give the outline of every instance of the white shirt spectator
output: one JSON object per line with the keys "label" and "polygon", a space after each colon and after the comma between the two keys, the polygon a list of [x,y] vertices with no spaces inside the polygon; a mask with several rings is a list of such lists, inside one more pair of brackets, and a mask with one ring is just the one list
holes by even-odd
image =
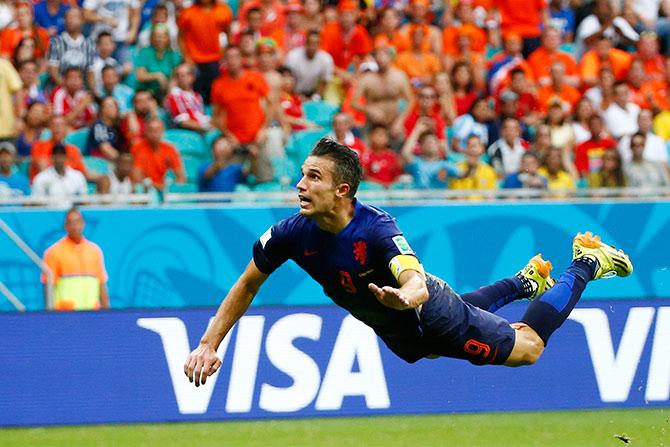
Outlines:
{"label": "white shirt spectator", "polygon": [[62,176],[56,171],[54,167],[50,167],[37,175],[33,181],[32,195],[36,197],[48,197],[52,199],[52,204],[58,206],[67,208],[72,205],[72,200],[74,196],[87,194],[87,184],[84,175],[80,172],[66,166]]}
{"label": "white shirt spectator", "polygon": [[110,182],[110,189],[109,194],[116,195],[128,195],[133,193],[133,185],[131,180],[129,176],[128,176],[122,181],[118,179],[117,175],[113,172],[108,174]]}
{"label": "white shirt spectator", "polygon": [[285,65],[289,67],[296,78],[296,90],[302,94],[311,95],[316,91],[320,81],[329,82],[332,78],[334,65],[332,56],[323,50],[318,50],[312,59],[308,59],[306,55],[306,51],[304,47],[299,47],[289,51],[286,57]]}
{"label": "white shirt spectator", "polygon": [[511,175],[519,172],[521,165],[521,160],[523,155],[526,151],[521,139],[517,138],[511,147],[503,138],[496,140],[488,149],[488,152],[492,165],[499,174],[503,174],[505,176]]}
{"label": "white shirt spectator", "polygon": [[628,102],[625,109],[620,106],[616,103],[612,102],[603,114],[604,121],[610,133],[614,138],[618,139],[625,135],[631,135],[638,131],[638,116],[640,111],[640,107],[632,102]]}
{"label": "white shirt spectator", "polygon": [[[666,143],[657,135],[652,132],[646,133],[646,139],[643,157],[646,161],[657,162],[668,164],[668,153]],[[630,146],[631,135],[626,135],[621,138],[618,147],[623,163],[626,164],[632,160],[632,152]]]}
{"label": "white shirt spectator", "polygon": [[101,23],[94,24],[91,34],[93,41],[101,31],[108,31],[112,33],[113,40],[116,42],[124,42],[127,36],[130,26],[130,9],[139,9],[140,5],[139,0],[85,0],[83,4],[84,9],[95,11],[98,16],[117,20],[117,26],[113,29],[108,25]]}

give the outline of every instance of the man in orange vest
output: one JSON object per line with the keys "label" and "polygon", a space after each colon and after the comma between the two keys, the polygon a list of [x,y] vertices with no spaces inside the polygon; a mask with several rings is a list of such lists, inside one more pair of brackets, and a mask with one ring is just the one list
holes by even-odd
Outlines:
{"label": "man in orange vest", "polygon": [[[64,228],[68,234],[47,249],[44,254],[44,261],[53,273],[54,297],[54,309],[63,311],[74,310],[95,310],[109,308],[109,298],[106,285],[108,278],[104,264],[102,251],[98,245],[85,239],[83,233],[85,222],[83,216],[79,210],[73,207],[66,214]],[[42,282],[46,285],[48,278],[43,273]]]}

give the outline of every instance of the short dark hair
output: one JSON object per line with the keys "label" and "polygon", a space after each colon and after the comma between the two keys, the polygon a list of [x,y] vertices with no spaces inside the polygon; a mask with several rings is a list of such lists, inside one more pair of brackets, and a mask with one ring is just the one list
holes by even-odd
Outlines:
{"label": "short dark hair", "polygon": [[107,37],[111,38],[113,37],[111,32],[107,31],[103,31],[99,33],[96,39],[96,43],[99,43],[101,39]]}
{"label": "short dark hair", "polygon": [[350,188],[348,195],[349,198],[353,198],[357,192],[362,176],[362,169],[359,158],[357,153],[345,145],[340,144],[329,138],[322,138],[315,146],[309,154],[311,156],[326,157],[331,159],[335,165],[333,176],[336,184],[345,183],[349,184]]}
{"label": "short dark hair", "polygon": [[52,152],[52,156],[60,154],[61,155],[65,155],[67,154],[66,147],[61,143],[55,143],[53,147]]}

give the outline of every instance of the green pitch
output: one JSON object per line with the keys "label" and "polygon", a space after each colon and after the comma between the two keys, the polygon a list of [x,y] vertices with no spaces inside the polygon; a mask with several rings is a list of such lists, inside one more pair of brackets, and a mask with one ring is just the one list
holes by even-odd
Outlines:
{"label": "green pitch", "polygon": [[345,446],[386,447],[404,446],[413,447],[433,446],[484,447],[555,447],[596,447],[621,446],[670,447],[670,408],[660,409],[516,413],[494,413],[463,415],[414,416],[284,420],[264,421],[72,427],[13,429],[0,429],[0,446],[69,446],[153,446],[160,447],[189,445],[198,447],[223,446],[266,447],[270,446],[295,447]]}

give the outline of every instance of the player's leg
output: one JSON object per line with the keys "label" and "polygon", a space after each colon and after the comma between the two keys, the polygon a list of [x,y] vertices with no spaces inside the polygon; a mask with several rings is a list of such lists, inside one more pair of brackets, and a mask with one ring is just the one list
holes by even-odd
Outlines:
{"label": "player's leg", "polygon": [[[623,252],[601,242],[599,237],[588,233],[576,235],[573,244],[573,262],[550,290],[541,295],[530,304],[520,323],[512,325],[516,331],[515,345],[505,365],[514,366],[533,363],[537,360],[552,333],[562,325],[579,300],[588,282],[592,280],[613,276],[629,276],[634,268],[627,255]],[[538,350],[538,345],[543,348]]]}
{"label": "player's leg", "polygon": [[520,299],[526,298],[533,299],[553,286],[554,282],[550,275],[552,267],[551,262],[543,260],[540,253],[530,260],[525,267],[512,277],[504,279],[483,287],[473,292],[462,294],[461,298],[465,301],[479,308],[490,312],[494,312],[510,302]]}

